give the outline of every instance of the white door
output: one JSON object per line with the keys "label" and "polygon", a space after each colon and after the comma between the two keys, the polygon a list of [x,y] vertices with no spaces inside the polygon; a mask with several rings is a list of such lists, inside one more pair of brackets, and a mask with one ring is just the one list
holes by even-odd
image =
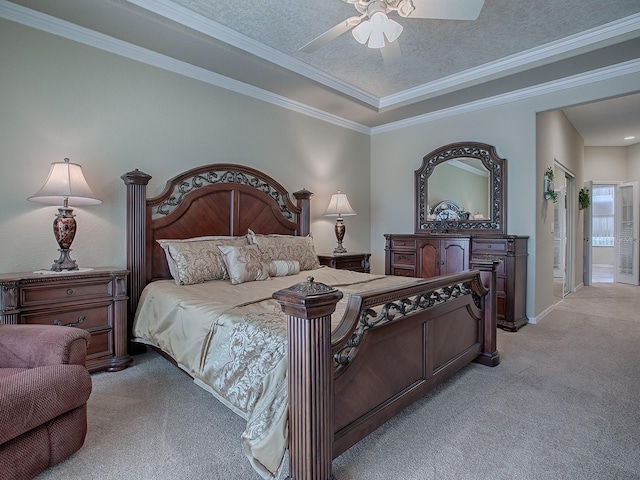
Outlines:
{"label": "white door", "polygon": [[589,207],[583,210],[583,221],[584,225],[583,230],[583,284],[587,286],[592,284],[592,267],[593,263],[592,256],[592,225],[593,221],[592,206],[592,201],[593,181],[586,181],[584,187],[588,193],[589,203]]}
{"label": "white door", "polygon": [[616,237],[615,241],[616,251],[616,263],[615,282],[637,285],[640,283],[639,268],[639,246],[638,242],[639,216],[639,207],[638,182],[629,182],[631,183],[620,184],[616,190],[616,209],[615,213],[616,223]]}

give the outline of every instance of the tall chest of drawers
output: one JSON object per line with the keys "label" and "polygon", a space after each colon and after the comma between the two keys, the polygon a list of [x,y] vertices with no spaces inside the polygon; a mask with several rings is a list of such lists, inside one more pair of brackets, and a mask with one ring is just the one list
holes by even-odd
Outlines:
{"label": "tall chest of drawers", "polygon": [[103,370],[116,371],[127,367],[132,361],[127,352],[127,321],[126,317],[127,289],[127,270],[108,268],[94,268],[85,271],[41,274],[32,272],[24,273],[0,274],[0,323],[9,324],[39,324],[72,326],[86,330],[92,335],[87,353],[87,368],[92,372]]}

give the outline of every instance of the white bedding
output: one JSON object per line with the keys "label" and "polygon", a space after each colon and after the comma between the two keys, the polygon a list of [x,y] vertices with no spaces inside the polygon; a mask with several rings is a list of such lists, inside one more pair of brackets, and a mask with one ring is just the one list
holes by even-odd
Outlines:
{"label": "white bedding", "polygon": [[245,453],[256,470],[266,479],[274,478],[278,473],[287,445],[287,373],[286,318],[279,304],[271,298],[274,292],[304,281],[311,275],[319,282],[338,288],[345,294],[332,318],[332,329],[340,323],[349,293],[409,283],[412,279],[371,275],[322,267],[295,275],[233,285],[228,280],[215,280],[199,284],[177,286],[172,279],[150,283],[143,291],[133,327],[134,340],[158,347],[175,359],[177,363],[193,377],[196,383],[210,392],[248,422],[242,437],[242,443]]}

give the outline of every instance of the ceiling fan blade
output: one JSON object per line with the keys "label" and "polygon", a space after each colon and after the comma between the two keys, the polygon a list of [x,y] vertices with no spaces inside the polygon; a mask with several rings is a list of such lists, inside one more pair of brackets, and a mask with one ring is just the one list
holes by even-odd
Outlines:
{"label": "ceiling fan blade", "polygon": [[485,0],[412,0],[415,8],[411,13],[407,15],[407,18],[423,18],[453,20],[476,20],[481,12]]}
{"label": "ceiling fan blade", "polygon": [[316,38],[299,49],[299,51],[307,53],[312,53],[321,47],[330,42],[359,24],[366,16],[366,14],[359,17],[355,16],[349,18],[328,30]]}
{"label": "ceiling fan blade", "polygon": [[389,67],[399,62],[402,58],[402,54],[398,40],[393,42],[387,42],[385,47],[381,48],[380,51],[382,55],[385,67]]}

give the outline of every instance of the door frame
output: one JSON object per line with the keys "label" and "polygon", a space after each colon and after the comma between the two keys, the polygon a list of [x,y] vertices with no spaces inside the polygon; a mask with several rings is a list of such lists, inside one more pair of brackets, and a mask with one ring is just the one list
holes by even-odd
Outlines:
{"label": "door frame", "polygon": [[562,173],[562,181],[560,181],[560,175],[555,175],[559,184],[555,187],[564,187],[564,199],[559,198],[557,202],[564,202],[558,207],[566,209],[564,217],[565,222],[564,229],[566,235],[565,242],[566,246],[565,253],[565,263],[563,271],[563,279],[562,298],[574,291],[575,285],[574,277],[575,265],[575,260],[574,256],[575,248],[575,232],[576,228],[575,221],[575,197],[577,197],[576,188],[576,175],[556,159],[554,159],[554,172]]}

